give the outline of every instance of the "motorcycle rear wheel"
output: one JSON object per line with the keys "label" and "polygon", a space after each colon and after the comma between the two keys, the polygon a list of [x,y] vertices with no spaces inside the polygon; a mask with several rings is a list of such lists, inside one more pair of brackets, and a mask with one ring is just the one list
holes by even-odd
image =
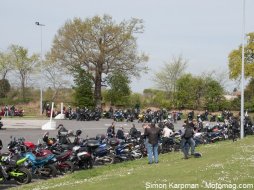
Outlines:
{"label": "motorcycle rear wheel", "polygon": [[46,165],[46,167],[45,165],[43,169],[45,173],[46,170],[46,173],[41,174],[41,176],[48,177],[56,177],[57,173],[56,167],[52,165]]}

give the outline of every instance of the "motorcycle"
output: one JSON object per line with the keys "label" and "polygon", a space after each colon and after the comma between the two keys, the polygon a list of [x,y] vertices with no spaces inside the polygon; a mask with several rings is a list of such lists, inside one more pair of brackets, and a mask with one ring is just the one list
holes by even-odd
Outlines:
{"label": "motorcycle", "polygon": [[128,114],[127,117],[126,122],[133,122],[134,120],[134,115],[132,114]]}
{"label": "motorcycle", "polygon": [[[56,161],[54,164],[57,170],[58,171],[62,174],[69,173],[73,173],[74,171],[74,165],[72,162],[68,161],[71,155],[72,155],[72,151],[70,150],[63,152],[60,151],[60,148],[57,148],[57,145],[52,146],[42,145],[40,143],[40,145],[36,147],[36,149],[32,152],[37,156],[35,157],[39,157],[39,158],[54,154],[56,159]],[[25,144],[28,144],[26,141]]]}
{"label": "motorcycle", "polygon": [[29,164],[29,168],[35,176],[48,177],[56,177],[57,173],[57,171],[54,165],[53,164],[57,161],[54,155],[52,154],[41,158],[37,158],[32,152],[27,152],[27,149],[25,145],[24,144],[24,139],[22,138],[17,140],[14,138],[13,140],[11,136],[11,140],[9,144],[8,145],[8,149],[11,153],[15,153],[16,149],[20,149],[20,156],[22,157],[26,157]]}
{"label": "motorcycle", "polygon": [[[20,158],[12,153],[7,156],[0,156],[0,183],[4,183],[6,181],[13,179],[15,180],[17,184],[21,185],[23,184],[27,184],[31,182],[32,176],[30,171],[24,167],[24,163],[26,162],[28,158],[27,157],[21,158]],[[2,149],[1,145],[0,147],[0,151]]]}
{"label": "motorcycle", "polygon": [[80,169],[92,169],[93,167],[93,162],[91,154],[88,152],[86,147],[76,146],[75,145],[72,149],[72,154],[70,158],[70,161],[76,166]]}
{"label": "motorcycle", "polygon": [[140,122],[144,122],[144,113],[143,115],[142,113],[138,115],[138,124]]}
{"label": "motorcycle", "polygon": [[16,109],[14,111],[14,116],[16,116],[23,117],[24,115],[24,110],[20,110]]}
{"label": "motorcycle", "polygon": [[119,111],[118,111],[114,113],[114,121],[119,121],[117,122],[122,121],[124,120],[124,118],[123,113]]}
{"label": "motorcycle", "polygon": [[88,151],[92,156],[94,164],[101,165],[108,164],[112,164],[114,161],[114,155],[112,153],[112,147],[105,143],[105,142],[101,144],[99,140],[87,140],[86,145],[88,149]]}
{"label": "motorcycle", "polygon": [[131,153],[130,149],[130,145],[128,144],[120,144],[116,146],[115,149],[115,154],[114,163],[122,162],[125,161],[134,160],[133,154]]}

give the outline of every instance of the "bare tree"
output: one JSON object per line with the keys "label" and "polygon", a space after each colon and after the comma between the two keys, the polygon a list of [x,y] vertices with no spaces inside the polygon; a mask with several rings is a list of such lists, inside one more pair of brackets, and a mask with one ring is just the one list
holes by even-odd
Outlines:
{"label": "bare tree", "polygon": [[174,100],[174,95],[176,91],[176,83],[179,78],[183,75],[187,66],[187,61],[181,56],[177,56],[179,57],[173,57],[169,62],[165,62],[164,65],[164,67],[159,72],[155,73],[155,75],[153,79],[155,82],[158,88],[164,90],[170,95],[171,95],[172,100]]}
{"label": "bare tree", "polygon": [[67,87],[71,85],[70,80],[71,76],[70,75],[66,70],[66,69],[60,66],[54,62],[45,61],[43,64],[43,75],[46,83],[53,89],[54,93],[52,97],[51,96],[51,101],[54,101],[57,97],[61,89]]}

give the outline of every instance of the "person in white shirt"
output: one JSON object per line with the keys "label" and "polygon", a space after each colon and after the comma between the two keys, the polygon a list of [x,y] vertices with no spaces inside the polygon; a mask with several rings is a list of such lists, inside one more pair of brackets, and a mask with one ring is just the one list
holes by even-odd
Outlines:
{"label": "person in white shirt", "polygon": [[171,143],[170,138],[174,133],[173,130],[169,129],[167,125],[164,125],[164,127],[162,133],[162,152],[167,152],[171,150],[169,150],[170,148],[170,141]]}
{"label": "person in white shirt", "polygon": [[174,132],[165,125],[162,132],[162,137],[165,138],[163,137],[168,138],[174,134]]}

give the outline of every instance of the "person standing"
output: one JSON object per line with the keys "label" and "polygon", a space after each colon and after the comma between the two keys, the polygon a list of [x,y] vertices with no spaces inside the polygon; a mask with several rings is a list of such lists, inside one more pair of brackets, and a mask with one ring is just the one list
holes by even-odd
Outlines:
{"label": "person standing", "polygon": [[11,113],[12,118],[14,115],[15,117],[15,106],[13,104],[10,109]]}
{"label": "person standing", "polygon": [[191,155],[194,155],[195,151],[195,141],[193,140],[194,132],[193,124],[191,121],[185,125],[184,129],[182,129],[181,140],[181,144],[182,150],[184,154],[184,159],[188,159],[189,157],[189,149],[191,146]]}
{"label": "person standing", "polygon": [[166,147],[167,142],[168,144],[169,138],[175,133],[170,129],[169,129],[167,125],[164,125],[164,127],[162,133],[162,148],[163,150],[165,146]]}
{"label": "person standing", "polygon": [[9,108],[7,104],[4,109],[4,116],[7,117],[9,116]]}
{"label": "person standing", "polygon": [[160,128],[158,127],[156,127],[155,123],[151,123],[150,128],[145,128],[145,132],[144,135],[147,139],[148,138],[147,148],[148,154],[148,164],[152,164],[153,162],[153,156],[154,158],[154,162],[157,163],[158,163],[158,145],[160,134]]}

